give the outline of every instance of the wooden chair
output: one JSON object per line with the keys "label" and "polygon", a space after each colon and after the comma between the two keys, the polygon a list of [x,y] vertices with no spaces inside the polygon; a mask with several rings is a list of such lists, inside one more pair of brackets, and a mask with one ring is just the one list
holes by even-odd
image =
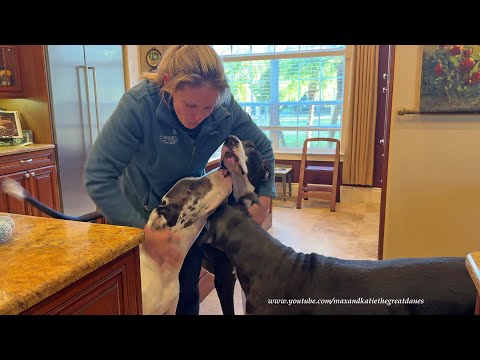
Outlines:
{"label": "wooden chair", "polygon": [[[301,162],[299,183],[297,201],[297,209],[301,209],[301,204],[303,199],[308,200],[308,197],[316,197],[325,199],[325,192],[330,193],[329,199],[330,201],[330,211],[334,212],[336,203],[338,177],[340,154],[340,141],[333,138],[309,138],[304,141]],[[311,142],[317,142],[319,141],[335,143],[335,150],[333,166],[320,166],[306,165],[308,154],[308,144]],[[318,173],[318,172],[325,173],[332,173],[332,180],[331,184],[307,184],[307,174]]]}

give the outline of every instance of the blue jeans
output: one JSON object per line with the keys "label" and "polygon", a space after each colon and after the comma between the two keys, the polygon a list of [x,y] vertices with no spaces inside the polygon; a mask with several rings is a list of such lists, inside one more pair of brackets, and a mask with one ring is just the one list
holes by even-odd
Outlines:
{"label": "blue jeans", "polygon": [[186,256],[179,274],[180,291],[179,295],[179,299],[176,311],[176,315],[199,315],[200,294],[199,293],[199,279],[203,256],[203,249],[198,240],[199,240],[203,232],[201,233],[189,250]]}

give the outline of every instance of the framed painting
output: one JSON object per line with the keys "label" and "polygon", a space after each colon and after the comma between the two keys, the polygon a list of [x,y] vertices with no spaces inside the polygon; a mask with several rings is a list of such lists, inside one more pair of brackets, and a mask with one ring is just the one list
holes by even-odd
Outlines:
{"label": "framed painting", "polygon": [[0,138],[11,138],[15,139],[18,138],[23,138],[23,136],[18,111],[0,111]]}
{"label": "framed painting", "polygon": [[459,112],[476,113],[480,111],[480,45],[428,45],[423,47],[422,62],[422,73],[420,95],[420,112],[432,113],[437,112]]}

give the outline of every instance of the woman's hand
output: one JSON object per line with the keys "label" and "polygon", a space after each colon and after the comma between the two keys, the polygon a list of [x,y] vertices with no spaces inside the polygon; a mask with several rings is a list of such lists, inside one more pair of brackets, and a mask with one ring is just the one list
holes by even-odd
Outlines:
{"label": "woman's hand", "polygon": [[168,228],[160,230],[153,230],[149,227],[145,225],[144,230],[145,237],[143,242],[144,248],[151,257],[160,264],[166,262],[172,266],[176,267],[181,266],[183,260],[182,253],[179,248],[179,243],[180,239],[179,235],[173,232]]}
{"label": "woman's hand", "polygon": [[255,204],[250,207],[249,210],[250,217],[256,222],[260,225],[262,225],[270,211],[271,197],[265,196],[260,196],[259,199],[259,204]]}

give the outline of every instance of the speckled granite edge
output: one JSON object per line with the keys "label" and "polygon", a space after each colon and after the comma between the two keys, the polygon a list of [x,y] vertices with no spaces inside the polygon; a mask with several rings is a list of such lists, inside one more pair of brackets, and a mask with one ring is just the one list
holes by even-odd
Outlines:
{"label": "speckled granite edge", "polygon": [[14,236],[8,241],[0,245],[0,309],[0,314],[12,315],[19,314],[125,253],[141,243],[144,236],[142,229],[128,227],[60,220],[13,214],[8,214],[15,220],[16,226]]}
{"label": "speckled granite edge", "polygon": [[480,295],[480,251],[479,251],[468,254],[466,258],[466,266],[468,270],[478,292]]}
{"label": "speckled granite edge", "polygon": [[32,145],[22,146],[0,146],[0,156],[4,156],[30,152],[55,148],[55,144],[30,144]]}

